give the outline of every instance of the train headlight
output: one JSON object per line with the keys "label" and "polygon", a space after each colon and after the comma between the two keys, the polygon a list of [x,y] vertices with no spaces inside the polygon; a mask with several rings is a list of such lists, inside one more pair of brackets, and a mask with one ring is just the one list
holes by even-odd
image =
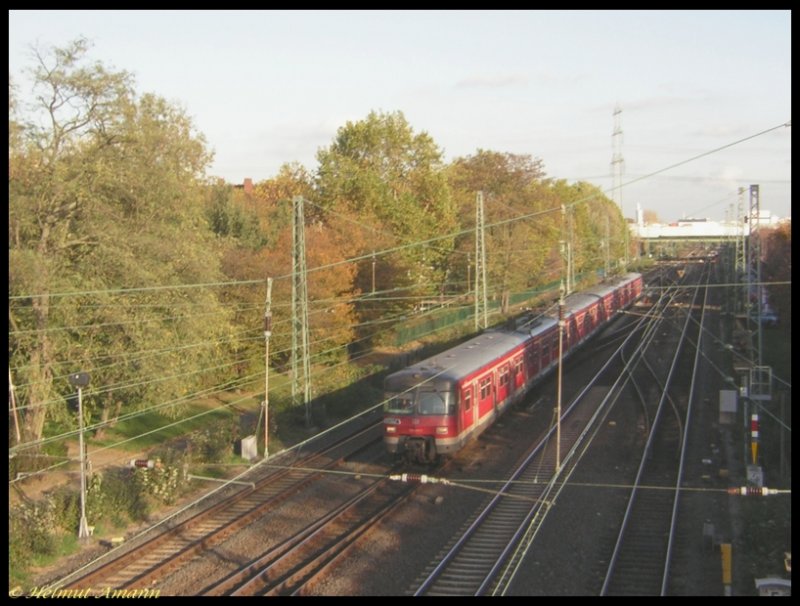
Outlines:
{"label": "train headlight", "polygon": [[397,428],[394,426],[387,426],[389,425],[385,426],[386,433],[396,433]]}
{"label": "train headlight", "polygon": [[436,434],[439,435],[446,435],[450,429],[446,426],[441,426],[436,428]]}

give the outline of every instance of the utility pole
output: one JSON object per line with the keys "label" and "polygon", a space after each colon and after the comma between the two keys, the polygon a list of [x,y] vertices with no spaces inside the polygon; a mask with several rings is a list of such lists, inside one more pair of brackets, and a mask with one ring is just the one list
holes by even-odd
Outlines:
{"label": "utility pole", "polygon": [[471,274],[472,264],[471,253],[467,252],[467,293],[471,292]]}
{"label": "utility pole", "polygon": [[87,386],[90,381],[90,374],[81,372],[69,375],[68,379],[71,385],[77,388],[78,398],[79,442],[79,455],[81,490],[81,514],[78,534],[79,540],[84,540],[90,536],[90,533],[86,516],[86,460],[84,442],[84,423],[82,411],[82,388]]}
{"label": "utility pole", "polygon": [[376,289],[375,277],[376,267],[376,260],[375,253],[373,250],[372,257],[372,287],[371,291],[374,296]]}
{"label": "utility pole", "polygon": [[16,440],[18,445],[21,441],[21,434],[19,424],[18,415],[15,398],[14,387],[12,380],[12,374],[11,376],[10,365],[9,367],[9,390],[10,398],[9,402],[12,414],[14,419]]}
{"label": "utility pole", "polygon": [[265,444],[264,451],[264,459],[268,459],[269,409],[269,363],[270,339],[272,332],[271,295],[272,283],[272,278],[267,278],[267,284],[266,307],[264,318],[265,356],[265,385],[264,408],[264,418],[265,416],[264,429]]}
{"label": "utility pole", "polygon": [[[310,375],[308,309],[307,276],[305,252],[304,219],[304,200],[302,196],[296,196],[293,201],[294,209],[292,295],[292,353],[291,357],[292,375],[292,399],[294,405],[298,405],[299,401],[302,375],[303,402],[305,406],[305,421],[307,429],[311,427],[310,392]],[[298,368],[302,362],[302,371]]]}
{"label": "utility pole", "polygon": [[757,340],[757,358],[758,366],[762,366],[762,331],[761,316],[763,304],[763,288],[761,278],[761,247],[759,227],[760,227],[760,212],[759,185],[750,185],[750,227],[749,248],[751,256],[750,275],[754,274],[756,286],[757,299],[756,306]]}
{"label": "utility pole", "polygon": [[[624,219],[621,190],[622,184],[622,177],[624,173],[624,160],[622,152],[623,134],[621,116],[622,110],[618,103],[614,109],[613,115],[614,121],[614,125],[612,133],[612,144],[613,150],[611,164],[613,180],[613,188],[614,200],[617,204]],[[623,232],[624,244],[624,258],[625,270],[629,262],[629,229],[627,223],[625,223]]]}
{"label": "utility pole", "polygon": [[483,197],[483,191],[478,191],[476,198],[476,258],[475,262],[476,266],[475,277],[475,331],[481,328],[486,329],[488,325],[486,268],[485,231],[485,223]]}
{"label": "utility pole", "polygon": [[748,286],[746,276],[748,264],[747,259],[747,239],[745,231],[744,196],[745,190],[744,186],[738,189],[738,195],[735,221],[737,231],[736,238],[735,281],[741,285],[736,289],[737,295],[735,299],[735,313],[747,312],[747,292]]}
{"label": "utility pole", "polygon": [[611,164],[613,179],[613,186],[614,200],[622,211],[621,182],[624,171],[624,160],[622,154],[623,131],[622,129],[621,118],[622,110],[618,103],[614,109],[613,115],[614,121],[614,125],[612,133],[612,142],[613,150]]}
{"label": "utility pole", "polygon": [[575,285],[573,249],[573,243],[574,239],[573,234],[573,228],[572,213],[567,209],[566,219],[567,231],[566,243],[567,261],[567,279],[566,294],[569,295],[574,291]]}
{"label": "utility pole", "polygon": [[557,475],[560,471],[561,429],[560,417],[561,419],[562,395],[563,339],[565,323],[564,316],[564,289],[562,280],[560,291],[559,306],[559,318],[558,322],[559,332],[559,349],[557,399],[557,408],[556,412],[557,418],[556,449],[556,461],[555,472]]}
{"label": "utility pole", "polygon": [[608,279],[610,271],[610,223],[609,218],[610,217],[606,216],[606,224],[605,247],[605,279]]}
{"label": "utility pole", "polygon": [[571,266],[571,257],[570,244],[568,240],[567,219],[567,210],[565,205],[561,205],[562,222],[561,229],[561,240],[559,240],[559,244],[562,261],[562,278],[561,289],[569,295],[571,291],[570,279],[571,273],[570,264]]}

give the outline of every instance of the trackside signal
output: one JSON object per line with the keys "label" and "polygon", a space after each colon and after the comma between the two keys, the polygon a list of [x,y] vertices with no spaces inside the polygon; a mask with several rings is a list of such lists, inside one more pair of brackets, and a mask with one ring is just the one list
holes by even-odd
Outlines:
{"label": "trackside signal", "polygon": [[154,460],[146,459],[132,459],[130,462],[130,467],[135,468],[143,468],[152,469],[156,467],[156,463]]}

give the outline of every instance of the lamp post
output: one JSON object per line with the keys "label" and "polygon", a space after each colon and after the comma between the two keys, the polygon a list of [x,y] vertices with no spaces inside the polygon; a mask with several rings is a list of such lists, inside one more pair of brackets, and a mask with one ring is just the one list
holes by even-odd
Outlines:
{"label": "lamp post", "polygon": [[79,539],[89,538],[90,534],[86,514],[86,466],[84,444],[84,424],[82,410],[82,388],[88,385],[90,381],[90,375],[87,373],[72,373],[68,378],[71,385],[77,388],[78,394],[79,443],[80,478],[81,482],[81,515],[78,535]]}

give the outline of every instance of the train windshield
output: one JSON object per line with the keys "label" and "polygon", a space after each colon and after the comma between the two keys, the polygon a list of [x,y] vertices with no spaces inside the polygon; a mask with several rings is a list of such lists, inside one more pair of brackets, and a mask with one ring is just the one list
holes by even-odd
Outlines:
{"label": "train windshield", "polygon": [[397,414],[412,414],[414,411],[414,392],[403,392],[405,393],[388,395],[388,400],[386,406],[386,412]]}
{"label": "train windshield", "polygon": [[442,415],[454,413],[454,401],[448,392],[440,392],[429,390],[414,389],[414,390],[397,394],[387,394],[388,398],[386,406],[386,412],[394,414]]}
{"label": "train windshield", "polygon": [[429,391],[420,391],[418,401],[418,413],[422,415],[442,415],[447,414],[446,393],[433,392]]}

